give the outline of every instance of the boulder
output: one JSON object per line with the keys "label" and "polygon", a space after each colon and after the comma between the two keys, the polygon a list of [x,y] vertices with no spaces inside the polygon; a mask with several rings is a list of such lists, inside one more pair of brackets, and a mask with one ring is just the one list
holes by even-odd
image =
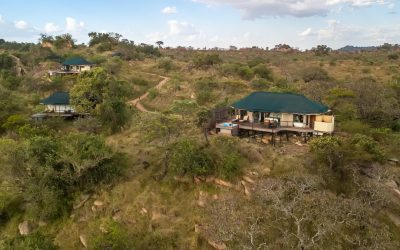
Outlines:
{"label": "boulder", "polygon": [[195,224],[194,229],[195,233],[199,233],[200,231],[201,226],[199,224]]}
{"label": "boulder", "polygon": [[209,245],[215,249],[218,250],[223,250],[227,249],[227,245],[226,247],[225,243],[218,243],[214,241],[210,240],[208,240]]}
{"label": "boulder", "polygon": [[295,144],[295,145],[300,146],[304,146],[301,142],[297,141]]}
{"label": "boulder", "polygon": [[267,167],[265,168],[263,168],[262,171],[262,175],[265,176],[269,176],[271,172],[271,169]]}
{"label": "boulder", "polygon": [[80,235],[79,238],[81,243],[84,248],[87,248],[87,241],[85,236],[84,235]]}
{"label": "boulder", "polygon": [[215,184],[226,187],[231,188],[233,187],[233,184],[229,182],[219,179],[216,179],[214,180]]}
{"label": "boulder", "polygon": [[201,191],[199,193],[199,197],[197,203],[198,206],[201,207],[205,207],[207,196],[207,194],[205,192]]}
{"label": "boulder", "polygon": [[241,181],[242,187],[243,185],[244,191],[246,196],[250,196],[251,194],[249,187],[248,187],[246,182],[245,181]]}
{"label": "boulder", "polygon": [[243,179],[245,181],[252,184],[254,183],[254,179],[253,181],[250,177],[247,176],[244,176]]}
{"label": "boulder", "polygon": [[94,200],[94,204],[93,202],[94,206],[99,207],[103,207],[104,206],[104,202],[97,200],[95,202]]}
{"label": "boulder", "polygon": [[207,177],[205,181],[207,182],[205,183],[211,183],[215,181],[215,178],[213,177]]}
{"label": "boulder", "polygon": [[28,221],[24,221],[18,225],[18,227],[20,235],[25,235],[23,236],[30,234],[32,230],[32,226],[30,222]]}
{"label": "boulder", "polygon": [[146,215],[148,212],[146,208],[142,208],[140,212],[142,215]]}

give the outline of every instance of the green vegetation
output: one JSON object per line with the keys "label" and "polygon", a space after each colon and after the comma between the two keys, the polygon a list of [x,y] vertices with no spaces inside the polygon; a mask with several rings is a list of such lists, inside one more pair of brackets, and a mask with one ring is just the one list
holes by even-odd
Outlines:
{"label": "green vegetation", "polygon": [[[400,76],[397,47],[386,43],[376,51],[355,53],[333,51],[325,45],[320,45],[309,51],[300,52],[285,44],[280,44],[271,50],[256,48],[206,51],[180,47],[176,49],[165,47],[161,40],[155,46],[137,43],[123,38],[120,34],[90,32],[88,46],[77,44],[71,35],[50,36],[42,35],[38,44],[0,41],[0,249],[81,249],[85,243],[88,249],[210,249],[210,245],[224,246],[228,249],[334,249],[398,249],[400,245],[398,221],[400,217],[398,192],[400,180],[398,157],[400,153]],[[235,101],[255,91],[296,92],[328,105],[335,116],[335,134],[331,136],[313,136],[306,144],[299,134],[278,134],[276,148],[269,144],[270,136],[230,137],[215,134],[216,109],[228,107]],[[88,115],[74,120],[57,117],[39,122],[30,119],[31,114],[45,111],[40,101],[55,91],[69,91],[73,108]],[[96,64],[94,69],[76,76],[49,77],[46,71],[58,68],[61,61],[74,56],[80,56]],[[152,112],[141,112],[136,99],[146,93],[148,97],[138,100],[141,107]],[[28,235],[21,235],[19,229],[29,224]],[[165,85],[156,86],[166,77]]]}

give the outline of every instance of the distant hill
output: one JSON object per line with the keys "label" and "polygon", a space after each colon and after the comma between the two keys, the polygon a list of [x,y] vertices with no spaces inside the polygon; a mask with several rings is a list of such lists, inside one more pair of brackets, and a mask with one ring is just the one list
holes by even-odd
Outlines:
{"label": "distant hill", "polygon": [[378,47],[374,46],[360,47],[353,46],[349,45],[346,46],[341,48],[336,51],[343,52],[351,52],[368,51],[374,51],[378,50]]}

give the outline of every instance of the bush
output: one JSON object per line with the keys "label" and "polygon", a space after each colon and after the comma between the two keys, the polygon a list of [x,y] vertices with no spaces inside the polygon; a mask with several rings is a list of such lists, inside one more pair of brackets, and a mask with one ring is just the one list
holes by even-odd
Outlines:
{"label": "bush", "polygon": [[248,66],[242,66],[238,68],[238,74],[242,79],[249,80],[253,78],[254,76],[254,71]]}
{"label": "bush", "polygon": [[380,150],[376,141],[372,138],[368,136],[360,134],[356,134],[352,137],[351,142],[352,148],[354,157],[361,161],[383,161],[384,157],[384,153]]}
{"label": "bush", "polygon": [[346,132],[352,134],[360,133],[361,134],[369,134],[371,127],[367,124],[366,123],[359,120],[347,120],[349,121],[344,121],[340,123],[340,127],[343,132]]}
{"label": "bush", "polygon": [[52,237],[43,234],[39,232],[35,232],[25,236],[19,236],[11,239],[7,239],[2,245],[0,241],[0,247],[1,249],[10,250],[18,249],[37,250],[56,250],[60,248],[54,244],[53,241]]}
{"label": "bush", "polygon": [[252,87],[259,90],[266,89],[271,86],[271,83],[268,81],[264,79],[259,79],[252,81],[251,84]]}
{"label": "bush", "polygon": [[109,221],[104,223],[103,227],[108,232],[105,234],[99,232],[93,236],[89,245],[91,249],[100,249],[117,250],[121,249],[122,250],[134,249],[135,247],[132,242],[131,236],[128,233],[127,229],[120,224],[114,221]]}
{"label": "bush", "polygon": [[301,76],[303,80],[307,83],[307,82],[316,81],[324,81],[329,80],[329,77],[328,72],[323,69],[319,67],[310,67],[305,69],[301,72]]}
{"label": "bush", "polygon": [[239,139],[231,137],[219,136],[212,139],[210,151],[213,153],[213,158],[215,169],[217,175],[227,179],[232,179],[240,174],[242,169],[242,156],[237,146],[240,144]]}
{"label": "bush", "polygon": [[5,129],[12,131],[18,131],[19,128],[27,123],[27,119],[24,116],[20,115],[12,115],[8,117],[6,121],[2,126]]}
{"label": "bush", "polygon": [[74,125],[78,130],[80,132],[92,133],[96,133],[100,131],[101,127],[101,122],[96,118],[91,116],[89,117],[81,118],[77,119],[74,123]]}
{"label": "bush", "polygon": [[151,100],[155,99],[159,94],[158,90],[156,88],[152,88],[148,90],[148,94],[149,92],[148,96]]}
{"label": "bush", "polygon": [[269,81],[273,81],[273,76],[272,71],[263,64],[260,64],[252,68],[255,74],[264,79]]}
{"label": "bush", "polygon": [[340,167],[343,157],[343,153],[341,147],[343,142],[339,138],[330,136],[325,136],[321,137],[317,137],[310,141],[310,149],[318,161],[328,166],[332,170],[336,171]]}
{"label": "bush", "polygon": [[159,58],[157,65],[158,68],[162,69],[167,72],[168,72],[175,68],[175,66],[172,60],[170,60],[172,59],[168,57],[164,57],[160,59]]}
{"label": "bush", "polygon": [[13,58],[9,55],[7,53],[3,53],[1,54],[0,55],[0,69],[6,70],[10,70],[14,68],[15,67],[15,63]]}
{"label": "bush", "polygon": [[225,76],[227,76],[236,75],[240,66],[240,64],[236,63],[225,63],[221,65],[220,70]]}
{"label": "bush", "polygon": [[196,141],[191,139],[184,138],[172,145],[171,152],[170,163],[172,168],[174,172],[181,175],[200,176],[208,175],[212,172],[214,168],[212,160],[208,153],[203,146]]}
{"label": "bush", "polygon": [[260,57],[257,57],[247,62],[248,66],[252,68],[260,64],[262,64],[266,62],[266,60],[264,60],[264,59]]}
{"label": "bush", "polygon": [[71,208],[71,204],[72,198],[76,192],[85,192],[105,182],[109,183],[113,178],[122,173],[122,169],[125,164],[124,159],[117,154],[113,153],[109,147],[105,144],[104,138],[96,135],[80,134],[69,134],[69,135],[57,138],[46,136],[36,136],[32,137],[28,140],[23,140],[19,142],[11,140],[0,140],[0,153],[3,166],[3,174],[8,175],[8,178],[14,179],[16,188],[23,189],[22,197],[27,203],[27,211],[32,217],[36,217],[44,220],[52,220],[60,217],[66,214]]}
{"label": "bush", "polygon": [[197,54],[193,59],[194,66],[198,68],[203,67],[207,67],[215,65],[221,63],[222,61],[218,54]]}
{"label": "bush", "polygon": [[196,96],[196,100],[199,105],[204,105],[208,103],[214,98],[214,94],[213,93],[218,84],[212,79],[204,79],[197,81],[195,84]]}
{"label": "bush", "polygon": [[397,60],[399,58],[399,54],[395,53],[391,53],[393,54],[389,54],[388,57],[389,60]]}

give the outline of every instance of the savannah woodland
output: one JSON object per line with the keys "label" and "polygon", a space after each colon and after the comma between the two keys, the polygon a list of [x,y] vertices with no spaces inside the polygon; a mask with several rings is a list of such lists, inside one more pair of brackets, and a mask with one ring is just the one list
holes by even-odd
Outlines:
{"label": "savannah woodland", "polygon": [[[358,48],[333,50],[323,44],[307,51],[300,51],[282,43],[272,48],[237,48],[232,46],[227,50],[185,47],[169,48],[160,41],[153,45],[137,43],[126,39],[120,34],[91,32],[89,44],[77,44],[71,35],[52,36],[42,35],[38,43],[19,43],[0,40],[0,249],[24,249],[41,250],[64,249],[336,249],[400,249],[400,46],[387,44],[364,51]],[[256,91],[297,93],[328,106],[335,117],[335,131],[333,135],[313,136],[306,142],[296,133],[277,137],[273,146],[268,135],[245,134],[238,137],[216,134],[213,118],[216,109],[224,108]],[[44,111],[41,100],[58,91],[69,92],[71,105],[86,116],[73,119],[53,117],[38,121],[31,116]],[[95,65],[92,69],[78,74],[49,76],[48,71],[60,68],[60,63],[78,55]]]}

